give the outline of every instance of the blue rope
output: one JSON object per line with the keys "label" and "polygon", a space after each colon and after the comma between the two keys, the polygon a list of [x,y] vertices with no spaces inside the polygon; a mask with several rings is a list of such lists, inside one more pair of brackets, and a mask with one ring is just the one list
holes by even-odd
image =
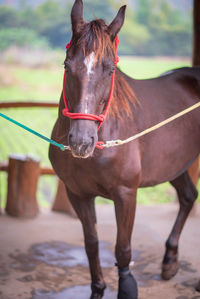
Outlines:
{"label": "blue rope", "polygon": [[60,144],[49,138],[48,138],[45,136],[37,132],[15,120],[9,117],[2,113],[0,113],[0,116],[5,119],[29,132],[46,141],[50,143],[55,146],[59,147],[63,152],[64,150],[65,152],[66,148],[63,144]]}

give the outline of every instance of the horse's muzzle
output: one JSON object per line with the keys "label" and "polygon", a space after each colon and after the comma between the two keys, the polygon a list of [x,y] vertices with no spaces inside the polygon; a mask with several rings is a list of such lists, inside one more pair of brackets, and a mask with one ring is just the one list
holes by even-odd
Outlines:
{"label": "horse's muzzle", "polygon": [[69,132],[68,139],[68,143],[70,147],[73,157],[80,158],[86,158],[91,157],[93,153],[97,142],[98,141],[97,128],[97,123],[96,125],[93,121],[83,120],[72,120],[71,122],[71,126]]}
{"label": "horse's muzzle", "polygon": [[74,136],[71,134],[69,134],[69,144],[73,157],[78,158],[86,158],[91,157],[95,148],[95,139],[94,137],[90,137],[88,136],[87,138],[85,137],[78,138]]}
{"label": "horse's muzzle", "polygon": [[71,152],[73,156],[73,157],[78,158],[87,158],[92,155],[94,150],[91,142],[91,144],[84,144],[84,143],[80,145],[76,144],[70,145]]}

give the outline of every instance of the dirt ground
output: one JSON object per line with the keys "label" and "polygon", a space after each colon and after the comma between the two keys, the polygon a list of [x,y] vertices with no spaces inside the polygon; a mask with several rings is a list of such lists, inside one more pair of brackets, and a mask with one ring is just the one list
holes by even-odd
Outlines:
{"label": "dirt ground", "polygon": [[[90,291],[90,280],[87,261],[83,246],[83,240],[82,229],[79,221],[63,214],[42,210],[39,216],[34,220],[17,219],[4,215],[0,215],[0,299],[89,299]],[[200,299],[200,294],[195,289],[200,276],[200,205],[196,215],[189,218],[182,234],[179,253],[180,269],[176,276],[170,281],[162,281],[160,277],[160,266],[164,251],[164,244],[171,228],[177,212],[176,204],[151,206],[138,206],[132,241],[134,266],[133,272],[139,284],[139,299]],[[114,210],[112,205],[99,205],[97,209],[101,262],[107,287],[104,299],[117,299],[117,272],[114,264],[115,260],[113,255],[116,233]]]}

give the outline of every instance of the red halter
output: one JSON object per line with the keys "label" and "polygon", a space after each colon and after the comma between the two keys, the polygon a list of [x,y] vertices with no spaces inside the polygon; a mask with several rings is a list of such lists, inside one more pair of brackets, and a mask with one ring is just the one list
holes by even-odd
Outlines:
{"label": "red halter", "polygon": [[[99,122],[98,131],[105,119],[110,105],[113,93],[114,87],[115,74],[115,70],[114,70],[111,81],[111,87],[109,96],[108,100],[107,105],[103,114],[98,115],[81,113],[73,113],[69,112],[65,90],[66,72],[67,71],[64,71],[63,86],[63,95],[64,103],[65,107],[62,112],[64,116],[66,116],[72,119],[81,119],[97,121]],[[116,36],[115,41],[115,57],[114,64],[116,68],[118,61],[119,63],[119,59],[117,55],[117,51],[119,43],[119,39],[118,36]],[[96,148],[102,148],[101,145],[105,143],[102,142],[97,142]],[[72,39],[68,45],[67,43],[66,49],[68,50],[70,47],[72,43]]]}

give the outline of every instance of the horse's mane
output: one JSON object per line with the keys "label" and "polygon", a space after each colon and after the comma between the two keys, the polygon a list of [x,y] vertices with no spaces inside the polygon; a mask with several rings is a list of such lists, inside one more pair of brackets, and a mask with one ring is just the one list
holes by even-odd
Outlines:
{"label": "horse's mane", "polygon": [[[97,61],[101,62],[104,56],[108,55],[112,52],[114,56],[115,43],[111,41],[107,28],[108,28],[103,19],[96,19],[96,20],[86,23],[85,22],[83,26],[80,34],[75,42],[76,46],[80,47],[83,51],[85,56],[89,55],[91,52],[95,52],[95,57]],[[112,115],[116,118],[121,118],[125,115],[131,118],[131,105],[137,100],[136,96],[134,92],[124,77],[120,72],[116,70],[115,81],[115,85],[114,89],[112,102],[108,113]]]}
{"label": "horse's mane", "polygon": [[124,77],[121,73],[116,70],[115,80],[115,84],[113,96],[109,113],[116,117],[121,119],[124,115],[131,118],[132,114],[131,111],[131,106],[135,104],[138,100],[133,90]]}

